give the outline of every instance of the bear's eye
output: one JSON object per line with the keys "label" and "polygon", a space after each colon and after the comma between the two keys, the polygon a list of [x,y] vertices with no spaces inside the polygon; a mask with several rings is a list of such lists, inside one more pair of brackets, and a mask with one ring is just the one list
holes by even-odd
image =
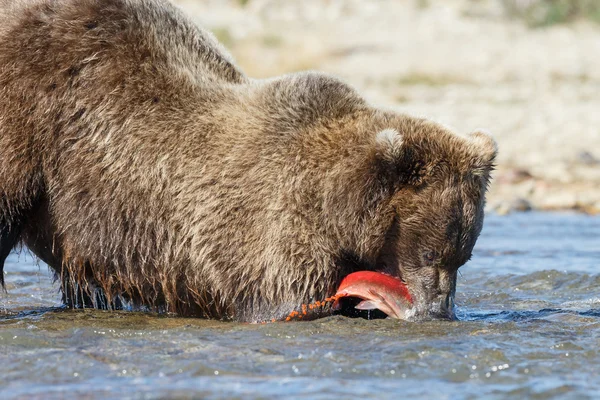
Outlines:
{"label": "bear's eye", "polygon": [[423,256],[424,259],[426,264],[429,265],[433,264],[435,261],[437,257],[437,252],[432,250],[424,253]]}

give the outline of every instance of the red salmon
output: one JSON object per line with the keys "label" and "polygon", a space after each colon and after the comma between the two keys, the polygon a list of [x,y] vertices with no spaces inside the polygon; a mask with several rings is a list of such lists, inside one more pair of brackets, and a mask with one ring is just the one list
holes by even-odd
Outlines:
{"label": "red salmon", "polygon": [[354,308],[362,310],[367,310],[378,309],[385,313],[390,317],[398,319],[406,319],[407,313],[412,307],[412,298],[405,283],[399,279],[386,274],[370,271],[360,271],[348,275],[342,281],[335,296],[337,298],[333,305],[334,309],[339,307],[339,297],[356,297],[363,300]]}

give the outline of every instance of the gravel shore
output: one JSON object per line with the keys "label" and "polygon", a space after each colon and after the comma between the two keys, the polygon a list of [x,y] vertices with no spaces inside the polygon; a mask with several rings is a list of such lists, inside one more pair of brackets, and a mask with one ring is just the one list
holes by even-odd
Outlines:
{"label": "gravel shore", "polygon": [[521,20],[510,18],[500,0],[447,0],[441,1],[397,0],[253,0],[243,1],[201,0],[177,0],[178,4],[201,25],[211,30],[231,52],[243,70],[252,77],[265,77],[306,69],[319,70],[337,75],[360,90],[373,103],[411,114],[428,117],[465,133],[481,128],[492,132],[499,144],[498,166],[488,198],[488,207],[500,213],[529,209],[556,210],[573,209],[600,214],[600,25],[584,20],[542,28],[530,28]]}

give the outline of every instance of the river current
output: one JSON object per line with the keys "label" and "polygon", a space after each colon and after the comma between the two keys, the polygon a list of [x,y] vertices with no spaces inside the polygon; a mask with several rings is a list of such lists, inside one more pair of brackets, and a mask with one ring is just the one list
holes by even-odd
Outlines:
{"label": "river current", "polygon": [[75,311],[60,308],[60,296],[46,265],[39,264],[26,250],[10,255],[5,268],[8,293],[0,293],[0,398],[58,399],[63,398],[301,398],[311,399],[328,398],[449,398],[595,398],[600,392],[600,218],[581,214],[523,213],[504,216],[489,215],[471,261],[460,269],[456,300],[458,320],[414,323],[392,320],[366,320],[336,316],[318,320],[257,325],[232,323],[131,312]]}

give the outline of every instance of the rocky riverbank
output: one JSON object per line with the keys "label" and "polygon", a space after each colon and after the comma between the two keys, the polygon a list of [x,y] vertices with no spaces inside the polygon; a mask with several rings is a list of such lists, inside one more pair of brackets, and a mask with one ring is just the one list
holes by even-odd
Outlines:
{"label": "rocky riverbank", "polygon": [[493,133],[499,144],[498,168],[489,195],[488,207],[501,213],[531,209],[553,210],[574,209],[592,213],[600,213],[600,64],[600,25],[584,19],[532,29],[523,19],[513,19],[506,9],[507,0],[447,0],[443,1],[349,0],[231,0],[177,0],[178,4],[200,24],[212,30],[232,53],[241,67],[252,77],[265,77],[299,70],[316,69],[337,75],[361,90],[372,102],[408,113],[429,117],[465,133],[483,127]]}

